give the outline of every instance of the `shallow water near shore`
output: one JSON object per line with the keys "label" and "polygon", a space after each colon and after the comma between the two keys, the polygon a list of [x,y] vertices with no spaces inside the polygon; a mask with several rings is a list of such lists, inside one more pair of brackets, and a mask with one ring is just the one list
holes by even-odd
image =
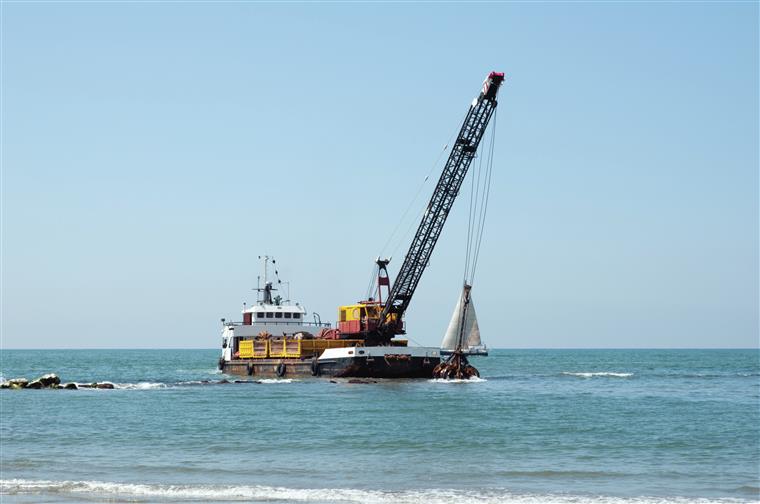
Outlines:
{"label": "shallow water near shore", "polygon": [[78,350],[40,351],[2,350],[0,372],[5,379],[56,372],[64,382],[113,381],[114,390],[0,390],[1,484],[2,502],[160,501],[183,502],[207,501],[393,503],[432,502],[555,502],[559,503],[756,502],[760,497],[760,353],[756,350],[494,350],[490,357],[472,359],[483,379],[470,381],[406,380],[363,383],[323,379],[252,380],[245,383],[218,383],[226,377],[216,370],[217,350]]}

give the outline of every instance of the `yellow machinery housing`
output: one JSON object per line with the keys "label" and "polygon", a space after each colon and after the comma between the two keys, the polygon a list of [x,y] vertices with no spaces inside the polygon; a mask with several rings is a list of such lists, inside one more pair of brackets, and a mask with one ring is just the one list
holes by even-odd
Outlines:
{"label": "yellow machinery housing", "polygon": [[[356,304],[340,306],[338,310],[338,328],[342,334],[355,334],[368,332],[373,330],[378,327],[382,313],[383,307],[379,302],[366,302]],[[387,316],[387,323],[394,325],[397,318],[397,314],[393,313]]]}

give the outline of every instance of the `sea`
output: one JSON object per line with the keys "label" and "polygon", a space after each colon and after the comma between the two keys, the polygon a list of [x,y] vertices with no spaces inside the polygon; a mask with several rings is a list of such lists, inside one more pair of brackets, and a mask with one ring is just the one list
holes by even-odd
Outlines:
{"label": "sea", "polygon": [[0,500],[4,503],[123,502],[378,503],[486,503],[715,503],[760,501],[760,352],[749,350],[502,350],[470,360],[480,371],[481,379],[453,382],[438,380],[370,380],[360,383],[331,379],[261,379],[238,383],[216,370],[218,350],[0,350],[0,372],[4,380],[56,372],[64,382],[113,382],[114,390],[0,390]]}

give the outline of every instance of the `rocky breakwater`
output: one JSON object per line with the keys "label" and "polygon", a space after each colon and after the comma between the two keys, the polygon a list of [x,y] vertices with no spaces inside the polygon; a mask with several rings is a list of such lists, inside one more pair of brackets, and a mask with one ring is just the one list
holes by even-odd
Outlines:
{"label": "rocky breakwater", "polygon": [[26,378],[16,378],[6,381],[0,382],[0,389],[58,389],[75,390],[83,388],[110,389],[115,389],[114,384],[109,382],[97,382],[84,384],[71,382],[67,383],[62,383],[59,377],[56,374],[50,373],[41,376],[31,381]]}

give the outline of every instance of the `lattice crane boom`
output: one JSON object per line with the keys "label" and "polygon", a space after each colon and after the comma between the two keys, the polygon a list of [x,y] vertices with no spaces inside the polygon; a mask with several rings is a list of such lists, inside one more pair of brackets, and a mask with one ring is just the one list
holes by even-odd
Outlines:
{"label": "lattice crane boom", "polygon": [[491,72],[488,76],[478,97],[473,100],[424,214],[387,299],[380,318],[381,322],[377,332],[378,340],[387,340],[402,332],[401,319],[409,304],[426,267],[452,207],[492,115],[497,105],[496,96],[504,78],[504,73]]}

